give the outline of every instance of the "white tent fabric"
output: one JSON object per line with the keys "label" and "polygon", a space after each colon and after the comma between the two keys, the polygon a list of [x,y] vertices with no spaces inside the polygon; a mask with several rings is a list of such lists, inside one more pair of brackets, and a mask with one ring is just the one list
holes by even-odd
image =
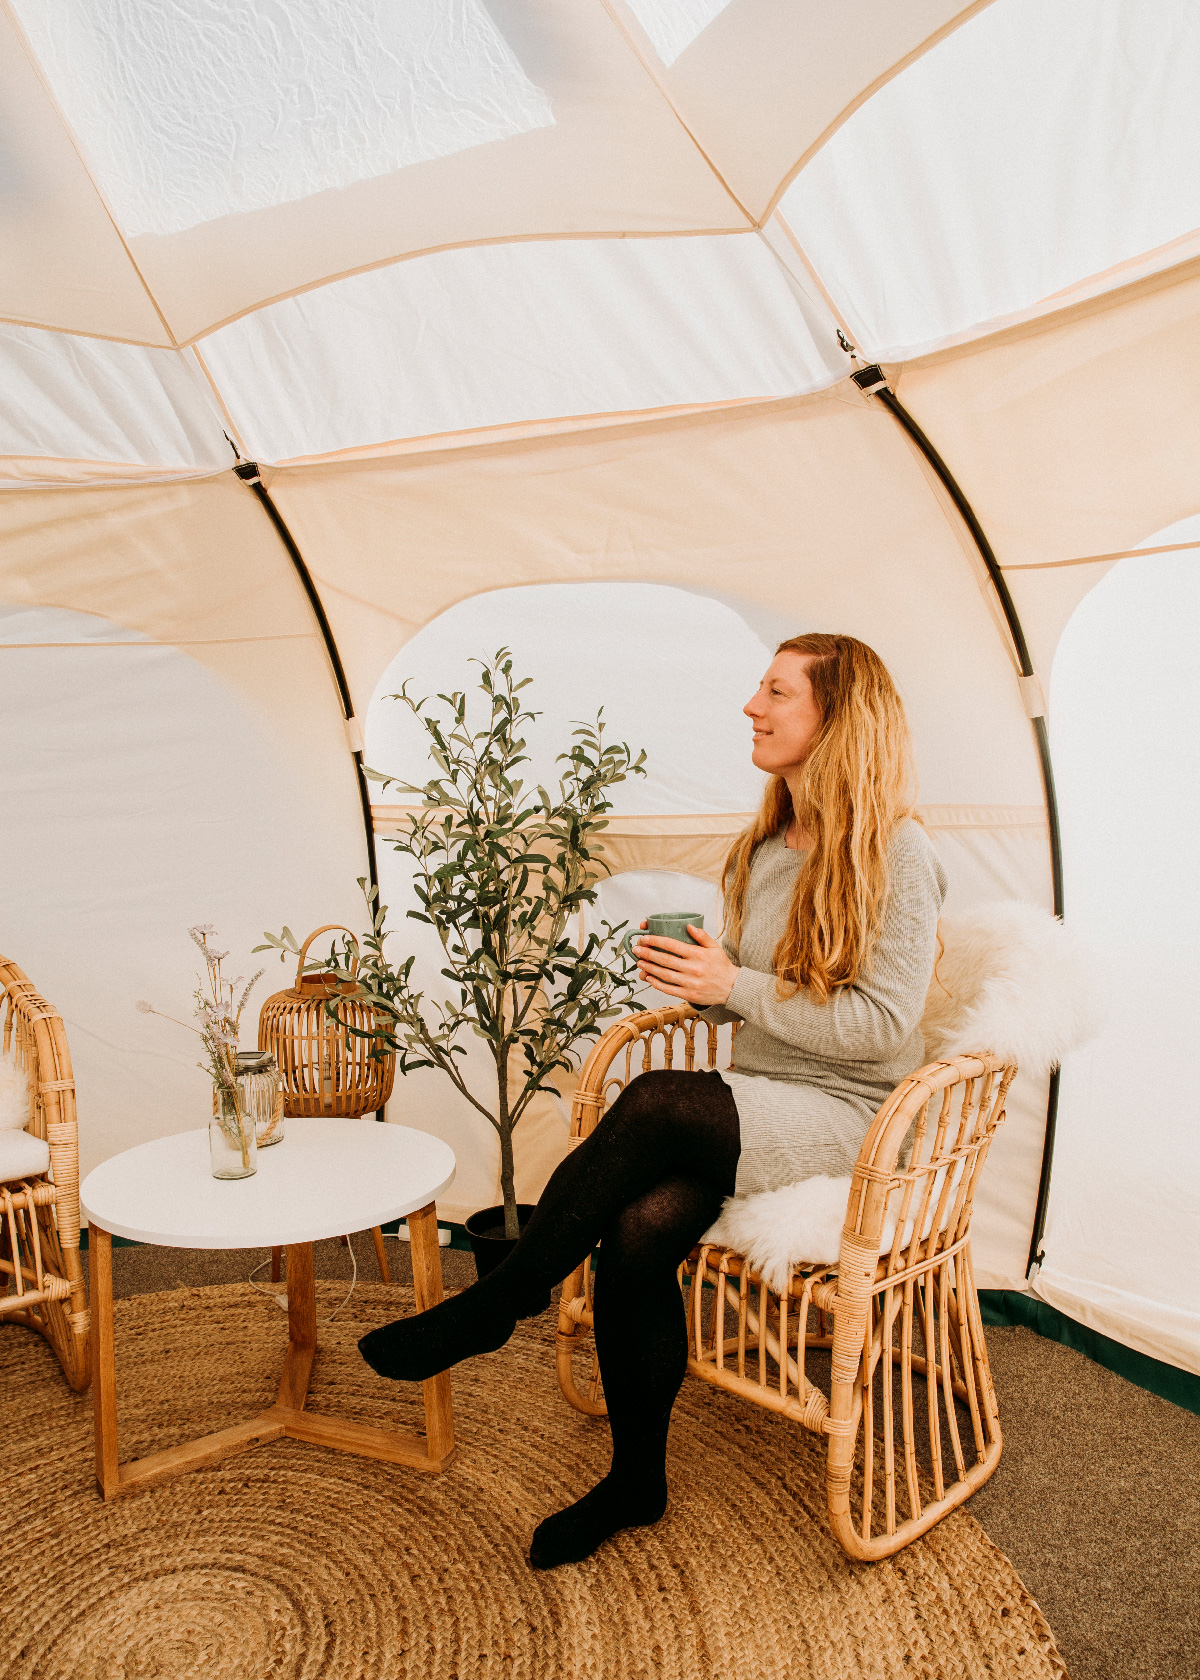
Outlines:
{"label": "white tent fabric", "polygon": [[1200,1181],[1200,1102],[1185,1046],[1196,1044],[1195,999],[1200,988],[1200,890],[1191,847],[1179,839],[1200,829],[1200,677],[1194,653],[1200,614],[1200,516],[1156,534],[1147,546],[1168,551],[1121,561],[1083,603],[1062,640],[1052,679],[1052,712],[1063,807],[1072,922],[1088,937],[1107,976],[1111,1002],[1106,1031],[1075,1058],[1064,1086],[1044,1263],[1037,1278],[1039,1291],[1067,1314],[1155,1356],[1187,1366],[1200,1329],[1200,1255],[1196,1242],[1196,1186]]}
{"label": "white tent fabric", "polygon": [[[87,1165],[142,1137],[196,1123],[204,1079],[132,1002],[186,1003],[188,921],[214,920],[240,957],[267,927],[356,919],[367,850],[357,777],[328,653],[299,574],[234,460],[253,459],[309,570],[372,758],[410,753],[380,697],[409,672],[418,686],[464,686],[467,656],[508,641],[536,674],[552,735],[602,701],[621,736],[649,746],[652,776],[624,791],[612,828],[606,915],[693,889],[708,915],[723,853],[755,795],[738,710],[768,648],[798,628],[842,628],[877,645],[901,682],[917,742],[924,814],[960,904],[1007,895],[1052,902],[1044,792],[1013,640],[981,554],[926,460],[877,400],[856,388],[839,335],[885,367],[896,395],[939,450],[994,548],[1050,702],[1062,774],[1067,916],[1142,972],[1175,972],[1175,929],[1099,916],[1104,879],[1135,866],[1088,803],[1100,776],[1126,775],[1078,734],[1106,648],[1101,609],[1156,564],[1176,635],[1195,632],[1195,461],[1200,453],[1200,124],[1194,102],[1200,22],[1186,1],[859,0],[838,8],[741,0],[431,0],[392,10],[318,0],[180,1],[171,8],[0,0],[0,147],[11,162],[0,208],[0,661],[8,701],[1,828],[8,892],[0,943],[65,1010],[76,1058]],[[1025,1283],[1045,1124],[1046,1086],[1022,1078],[977,1201],[979,1282],[1035,1291],[1130,1346],[1200,1371],[1199,1293],[1185,1254],[1194,1117],[1168,1069],[1188,1051],[1186,1013],[1159,1011],[1153,1070],[1135,1063],[1136,1037],[1112,1037],[1066,1069],[1043,1266]],[[422,1075],[399,1088],[390,1116],[442,1132],[460,1152],[457,1215],[495,1195],[494,1152],[463,1106]],[[518,1140],[522,1189],[535,1194],[562,1147],[562,1115],[549,1100]],[[1171,660],[1145,656],[1136,704],[1167,731],[1181,701],[1161,688]],[[1180,798],[1155,807],[1154,845],[1181,856],[1192,815]],[[376,796],[384,896],[401,912],[406,886],[383,840],[396,815]],[[1128,1195],[1132,1108],[1140,1176]]]}

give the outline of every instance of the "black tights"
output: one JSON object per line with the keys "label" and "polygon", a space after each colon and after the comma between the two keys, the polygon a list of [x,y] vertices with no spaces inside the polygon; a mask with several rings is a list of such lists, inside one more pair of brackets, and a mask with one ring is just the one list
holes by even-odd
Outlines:
{"label": "black tights", "polygon": [[358,1344],[369,1363],[384,1376],[423,1379],[470,1355],[499,1347],[511,1335],[516,1319],[539,1309],[548,1292],[601,1244],[594,1291],[595,1335],[612,1433],[613,1459],[611,1473],[582,1502],[539,1526],[530,1559],[541,1567],[585,1556],[617,1529],[656,1519],[665,1507],[665,1453],[670,1414],[687,1368],[686,1318],[675,1271],[733,1191],[741,1138],[732,1092],[718,1075],[658,1070],[633,1079],[586,1141],[568,1155],[551,1177],[517,1246],[501,1267],[429,1312],[373,1331]]}

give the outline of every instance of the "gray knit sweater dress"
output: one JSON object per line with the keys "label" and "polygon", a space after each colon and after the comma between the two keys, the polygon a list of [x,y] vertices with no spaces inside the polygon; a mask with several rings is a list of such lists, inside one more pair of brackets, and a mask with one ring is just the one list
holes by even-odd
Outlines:
{"label": "gray knit sweater dress", "polygon": [[797,873],[806,853],[787,849],[783,831],[761,843],[753,855],[740,940],[722,945],[740,969],[726,1004],[703,1010],[704,1017],[716,1023],[740,1020],[743,1024],[735,1039],[732,1070],[721,1075],[734,1093],[742,1144],[735,1181],[738,1194],[771,1189],[819,1175],[848,1176],[874,1114],[892,1089],[925,1061],[919,1025],[936,955],[936,927],[948,884],[943,866],[921,825],[908,819],[899,826],[887,849],[890,883],[879,934],[865,973],[852,985],[837,988],[823,1005],[802,992],[780,999],[772,958],[788,915]]}

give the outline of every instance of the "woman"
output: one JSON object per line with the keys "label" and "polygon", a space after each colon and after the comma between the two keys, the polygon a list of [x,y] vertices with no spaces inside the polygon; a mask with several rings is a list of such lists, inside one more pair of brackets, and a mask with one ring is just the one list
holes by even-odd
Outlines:
{"label": "woman", "polygon": [[727,1195],[778,1187],[817,1174],[848,1175],[877,1106],[925,1058],[918,1025],[932,972],[946,875],[913,811],[912,751],[900,697],[878,654],[850,637],[810,633],[782,643],[746,713],[753,722],[753,763],[771,776],[757,821],[734,843],[723,876],[727,919],[722,942],[694,928],[695,944],[648,936],[636,945],[640,974],[660,991],[704,1008],[710,1021],[742,1021],[729,1074],[650,1071],[633,1080],[587,1139],[555,1170],[514,1253],[491,1275],[427,1312],[375,1330],[358,1343],[366,1361],[383,1376],[418,1381],[507,1341],[519,1319],[543,1309],[548,1292],[601,1242],[594,1292],[595,1334],[614,1444],[611,1472],[581,1500],[539,1524],[529,1558],[538,1569],[580,1560],[621,1529],[655,1523],[666,1509],[665,1453],[670,1414],[687,1366],[686,1322],[675,1269],[717,1216]]}

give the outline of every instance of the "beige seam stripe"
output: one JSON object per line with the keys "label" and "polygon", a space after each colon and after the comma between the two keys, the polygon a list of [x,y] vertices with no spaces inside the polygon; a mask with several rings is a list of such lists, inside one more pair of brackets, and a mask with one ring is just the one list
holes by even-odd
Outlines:
{"label": "beige seam stripe", "polygon": [[1167,545],[1136,548],[1090,556],[1038,563],[1027,563],[1001,566],[1002,571],[1031,571],[1038,572],[1069,567],[1113,562],[1123,559],[1200,549],[1200,541]]}
{"label": "beige seam stripe", "polygon": [[197,344],[193,343],[189,347],[226,421],[237,449],[244,457],[248,455],[244,442],[222,394]]}
{"label": "beige seam stripe", "polygon": [[[685,404],[500,423],[484,427],[417,435],[301,457],[281,458],[272,464],[281,467],[317,465],[340,460],[368,459],[378,456],[428,452],[461,444],[466,447],[480,446],[492,441],[508,441],[515,438],[566,435],[575,432],[746,407],[756,407],[783,401],[800,400],[789,396],[752,396],[692,404]],[[821,392],[805,392],[799,396],[816,396]]]}
{"label": "beige seam stripe", "polygon": [[[731,836],[741,832],[752,821],[754,812],[732,813],[681,813],[610,818],[603,835],[615,838],[702,838]],[[929,805],[916,808],[926,827],[930,829],[1033,829],[1043,832],[1048,824],[1043,806]],[[408,817],[423,812],[421,806],[372,804],[374,832],[385,834]]]}
{"label": "beige seam stripe", "polygon": [[233,645],[259,645],[272,642],[312,641],[317,638],[315,632],[242,637],[168,640],[138,639],[104,641],[96,640],[23,642],[0,642],[0,652],[10,653],[27,650],[71,648],[79,650],[120,648],[137,650],[156,649],[178,649],[190,647]]}

